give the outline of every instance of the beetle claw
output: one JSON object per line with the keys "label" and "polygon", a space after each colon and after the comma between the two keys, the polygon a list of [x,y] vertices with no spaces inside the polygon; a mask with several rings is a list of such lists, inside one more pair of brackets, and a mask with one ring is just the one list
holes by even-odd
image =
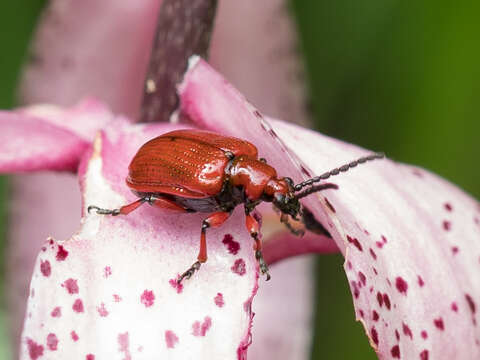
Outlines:
{"label": "beetle claw", "polygon": [[96,206],[88,206],[87,211],[89,214],[91,211],[92,210],[96,210],[96,213],[102,215],[110,215],[115,216],[120,214],[120,209],[112,209],[114,210],[100,208]]}
{"label": "beetle claw", "polygon": [[201,265],[202,264],[198,261],[196,261],[193,265],[178,278],[177,283],[178,284],[180,285],[184,278],[189,279],[190,279],[194,272],[199,270]]}
{"label": "beetle claw", "polygon": [[268,270],[268,266],[263,258],[262,252],[258,250],[255,253],[256,258],[259,263],[260,270],[262,274],[262,275],[266,275],[266,281],[268,281],[272,278],[271,277]]}

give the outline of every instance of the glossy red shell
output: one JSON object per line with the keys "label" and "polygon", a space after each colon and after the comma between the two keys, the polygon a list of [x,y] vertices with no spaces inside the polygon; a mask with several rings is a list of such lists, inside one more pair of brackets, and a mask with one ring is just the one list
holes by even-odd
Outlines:
{"label": "glossy red shell", "polygon": [[247,141],[200,130],[178,130],[164,134],[145,143],[139,150],[131,162],[129,169],[129,174],[126,180],[127,184],[132,190],[142,193],[162,193],[178,195],[189,198],[202,198],[218,194],[222,188],[225,177],[225,168],[229,161],[226,152],[232,152],[235,156],[244,155],[257,159],[258,153],[256,147]]}

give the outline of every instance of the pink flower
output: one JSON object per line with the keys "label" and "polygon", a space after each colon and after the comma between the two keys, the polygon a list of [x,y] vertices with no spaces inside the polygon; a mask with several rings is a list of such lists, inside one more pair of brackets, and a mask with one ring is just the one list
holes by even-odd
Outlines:
{"label": "pink flower", "polygon": [[[70,240],[59,242],[49,239],[39,254],[32,281],[22,344],[23,358],[44,348],[55,336],[55,355],[62,359],[73,353],[91,353],[101,358],[120,351],[127,357],[147,358],[174,352],[181,359],[200,352],[211,358],[243,357],[249,344],[252,300],[257,290],[258,270],[239,208],[224,227],[209,232],[209,261],[192,279],[178,288],[174,280],[192,261],[198,246],[198,233],[202,215],[176,215],[146,206],[125,217],[111,218],[85,214],[85,205],[96,204],[109,208],[118,207],[133,198],[124,184],[128,162],[141,144],[156,135],[186,125],[131,125],[124,119],[111,117],[84,156],[72,149],[85,149],[81,136],[87,130],[70,128],[70,134],[55,144],[61,130],[46,110],[40,119],[29,114],[42,114],[42,108],[3,115],[3,127],[12,131],[4,141],[3,154],[18,154],[14,162],[3,161],[3,171],[70,168],[75,161],[80,161],[79,174],[83,197],[83,216],[81,228]],[[478,203],[448,183],[423,170],[387,161],[383,161],[356,169],[334,181],[340,188],[307,197],[304,203],[327,229],[346,258],[345,269],[350,283],[358,318],[365,326],[372,343],[380,357],[415,357],[425,351],[435,358],[449,357],[455,353],[471,359],[478,353],[476,319],[477,289],[471,281],[479,264],[479,245],[472,240],[480,232]],[[202,60],[192,59],[190,68],[179,88],[182,114],[201,127],[251,140],[280,173],[289,174],[297,183],[307,173],[317,174],[366,153],[361,149],[276,120],[267,120],[218,74]],[[56,111],[64,117],[87,115],[91,118],[108,112],[96,103],[88,102],[72,110]],[[291,255],[293,238],[271,238],[268,245],[280,252],[279,258]],[[316,250],[318,241],[329,247],[330,238],[311,234],[302,240],[305,251]],[[29,124],[29,129],[37,134],[29,144],[8,139],[18,139],[18,122]],[[241,246],[237,254],[230,253],[220,239],[230,236]],[[242,273],[235,271],[235,264],[242,260]],[[43,167],[35,165],[38,158],[45,159]],[[20,147],[26,150],[18,159]],[[445,337],[458,339],[447,343]],[[414,196],[422,193],[421,202]],[[443,282],[456,286],[442,287]],[[452,253],[452,245],[460,250]],[[59,307],[62,316],[55,316]]]}
{"label": "pink flower", "polygon": [[[0,115],[2,132],[0,168],[4,171],[73,170],[78,164],[82,196],[82,222],[79,231],[66,241],[48,240],[38,256],[31,284],[29,302],[22,340],[22,358],[31,359],[46,357],[64,359],[75,354],[90,359],[120,355],[126,358],[148,359],[154,357],[188,358],[193,354],[207,358],[244,358],[249,343],[252,320],[251,304],[258,287],[258,271],[240,209],[222,228],[209,231],[209,262],[179,289],[172,280],[193,262],[198,246],[198,234],[202,216],[196,214],[180,216],[145,206],[126,217],[109,218],[85,213],[86,206],[117,207],[134,198],[124,184],[128,162],[141,144],[158,134],[187,125],[132,125],[127,119],[114,115],[98,102],[90,100],[72,108],[34,107]],[[345,268],[353,296],[357,317],[364,325],[373,346],[381,358],[477,358],[480,352],[477,310],[480,289],[474,280],[480,265],[480,244],[476,240],[480,231],[480,208],[478,203],[450,184],[424,170],[388,161],[363,166],[335,179],[338,188],[306,197],[304,203],[332,236],[309,234],[301,240],[287,234],[271,238],[264,247],[271,261],[306,252],[334,250],[337,246],[345,256]],[[192,120],[194,126],[251,140],[279,173],[290,176],[297,182],[314,174],[318,174],[365,154],[365,150],[277,120],[266,119],[217,73],[202,60],[194,59],[179,89],[182,114]],[[241,247],[234,255],[222,241],[227,236]],[[246,272],[232,271],[239,260]],[[35,136],[25,140],[26,129]],[[281,281],[272,269],[273,281]],[[262,282],[262,289],[271,285]]]}

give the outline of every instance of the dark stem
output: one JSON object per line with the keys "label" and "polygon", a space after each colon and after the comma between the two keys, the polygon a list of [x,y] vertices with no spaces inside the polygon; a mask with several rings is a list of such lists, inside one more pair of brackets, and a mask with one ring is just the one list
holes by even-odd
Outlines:
{"label": "dark stem", "polygon": [[177,107],[178,101],[176,90],[176,85],[180,82],[187,67],[189,57],[195,54],[205,58],[207,57],[217,4],[217,0],[164,0],[161,7],[148,70],[145,82],[144,94],[139,122],[168,121],[170,116]]}

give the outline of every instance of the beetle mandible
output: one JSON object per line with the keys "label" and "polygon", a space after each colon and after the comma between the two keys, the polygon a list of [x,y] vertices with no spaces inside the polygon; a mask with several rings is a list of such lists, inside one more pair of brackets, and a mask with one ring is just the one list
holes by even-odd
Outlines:
{"label": "beetle mandible", "polygon": [[258,158],[257,148],[250,142],[233,137],[229,137],[206,131],[189,129],[173,131],[154,138],[143,145],[131,161],[126,182],[128,186],[139,199],[131,203],[112,210],[89,205],[88,212],[95,209],[98,214],[109,215],[127,215],[145,203],[161,208],[186,213],[193,212],[212,213],[201,223],[200,248],[197,261],[178,278],[178,283],[191,277],[207,259],[206,230],[210,227],[218,227],[227,220],[237,205],[244,204],[246,219],[246,227],[254,241],[255,255],[262,273],[269,279],[268,267],[262,256],[262,248],[259,236],[259,223],[251,213],[260,202],[271,202],[281,214],[281,219],[291,231],[295,232],[288,222],[288,215],[297,220],[297,215],[304,215],[299,199],[312,193],[326,189],[337,188],[334,184],[313,185],[365,162],[385,157],[383,153],[375,153],[361,158],[295,185],[289,177],[278,177],[275,169],[262,158]]}

